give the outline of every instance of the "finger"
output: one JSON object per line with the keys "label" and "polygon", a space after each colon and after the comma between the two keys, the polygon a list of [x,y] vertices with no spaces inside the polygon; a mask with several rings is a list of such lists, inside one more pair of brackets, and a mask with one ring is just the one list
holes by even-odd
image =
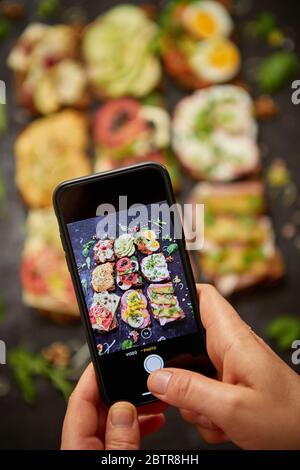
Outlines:
{"label": "finger", "polygon": [[140,431],[137,412],[135,407],[130,402],[116,402],[110,409],[108,414],[106,428],[105,449],[110,450],[138,450],[140,447]]}
{"label": "finger", "polygon": [[205,429],[214,430],[220,430],[210,419],[203,415],[200,415],[192,411],[184,409],[180,409],[180,412],[184,420],[194,425],[198,425]]}
{"label": "finger", "polygon": [[145,437],[146,436],[154,433],[158,431],[162,428],[165,423],[165,416],[162,414],[158,414],[156,415],[139,416],[138,421],[139,419],[141,437]]}
{"label": "finger", "polygon": [[222,430],[211,430],[204,428],[200,426],[196,426],[196,428],[199,433],[204,440],[209,444],[218,444],[226,442],[230,441],[229,440],[229,439],[224,433]]}
{"label": "finger", "polygon": [[249,392],[247,388],[220,382],[187,370],[175,369],[161,369],[150,374],[147,385],[152,394],[169,404],[177,407],[187,409],[206,416],[221,429],[225,429],[226,424],[230,421],[232,414],[236,416],[240,411],[236,408],[239,403],[247,402]]}
{"label": "finger", "polygon": [[180,412],[184,420],[195,426],[197,430],[201,436],[207,443],[214,444],[225,442],[229,440],[225,434],[222,429],[218,428],[210,419],[203,415],[199,415],[189,410],[181,409]]}
{"label": "finger", "polygon": [[242,342],[249,341],[253,342],[254,339],[248,326],[239,316],[235,310],[219,293],[214,287],[208,284],[198,284],[197,289],[199,296],[199,305],[201,320],[206,331],[207,345],[208,352],[211,359],[218,370],[222,370],[222,361],[226,352],[235,344],[239,345]]}
{"label": "finger", "polygon": [[[63,426],[62,439],[61,447],[64,449],[99,449],[103,448],[100,441],[95,437],[98,433],[99,429],[99,418],[105,420],[105,408],[101,406],[95,374],[92,364],[90,364],[83,374],[69,399],[68,406]],[[99,415],[99,407],[100,409],[100,418]]]}

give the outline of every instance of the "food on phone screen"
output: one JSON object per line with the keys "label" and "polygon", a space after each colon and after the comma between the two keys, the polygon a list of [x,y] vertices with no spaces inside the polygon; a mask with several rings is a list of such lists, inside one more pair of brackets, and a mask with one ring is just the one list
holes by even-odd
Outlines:
{"label": "food on phone screen", "polygon": [[161,51],[166,71],[183,86],[190,89],[197,89],[232,80],[239,72],[241,60],[238,48],[232,40],[233,24],[229,11],[218,1],[203,1],[187,2],[183,0],[176,2],[169,2],[162,16],[162,30]]}
{"label": "food on phone screen", "polygon": [[96,152],[95,171],[104,171],[128,165],[145,161],[155,161],[164,164],[168,169],[175,189],[178,189],[180,181],[178,167],[174,156],[170,148],[171,140],[171,129],[170,118],[166,110],[159,104],[147,104],[132,98],[127,97],[109,101],[102,105],[96,113],[94,119],[94,138],[96,146]]}
{"label": "food on phone screen", "polygon": [[165,281],[170,279],[170,275],[165,257],[162,253],[155,253],[145,257],[141,261],[141,269],[142,273],[146,279],[150,282],[160,282]]}
{"label": "food on phone screen", "polygon": [[87,131],[87,120],[81,113],[71,110],[66,110],[52,115],[38,119],[28,125],[25,129],[17,138],[15,144],[16,170],[16,184],[26,204],[31,207],[52,207],[52,195],[55,188],[63,180],[86,175],[90,173],[90,164],[86,151],[88,138]]}
{"label": "food on phone screen", "polygon": [[87,82],[85,70],[79,60],[79,38],[75,28],[67,25],[55,25],[51,26],[39,23],[32,23],[25,30],[19,38],[8,56],[8,65],[14,72],[16,77],[17,97],[20,104],[31,112],[36,112],[42,114],[54,113],[64,106],[85,107],[88,103]]}
{"label": "food on phone screen", "polygon": [[107,292],[103,292],[99,293],[95,293],[93,297],[93,301],[91,306],[89,310],[89,316],[91,324],[93,329],[101,333],[105,333],[113,330],[118,327],[118,323],[116,315],[117,308],[119,304],[120,297],[114,294]]}
{"label": "food on phone screen", "polygon": [[138,287],[142,285],[142,277],[139,271],[139,265],[136,257],[132,256],[133,257],[124,257],[119,259],[116,264],[116,270],[117,274],[116,281],[119,288],[123,290],[127,290],[133,287]]}
{"label": "food on phone screen", "polygon": [[134,237],[130,234],[125,233],[121,235],[115,240],[114,245],[114,250],[117,257],[119,258],[131,256],[135,253]]}
{"label": "food on phone screen", "polygon": [[253,118],[253,103],[247,92],[239,87],[231,85],[223,85],[196,92],[180,101],[175,110],[173,125],[173,147],[182,165],[194,179],[203,179],[215,181],[228,181],[237,179],[257,173],[260,167],[260,159],[259,150],[256,142],[257,126]]}
{"label": "food on phone screen", "polygon": [[113,261],[115,260],[114,247],[114,240],[108,239],[103,239],[105,240],[100,240],[94,245],[93,249],[94,257],[94,261],[98,264],[104,263],[108,261]]}
{"label": "food on phone screen", "polygon": [[152,45],[158,36],[158,28],[155,23],[148,18],[144,10],[137,6],[125,4],[113,7],[98,18],[86,28],[83,39],[82,50],[87,67],[89,79],[95,94],[101,97],[117,97],[126,95],[139,96],[144,96],[156,88],[161,78],[161,69],[159,59],[156,55]]}
{"label": "food on phone screen", "polygon": [[114,274],[114,263],[106,262],[106,263],[99,265],[93,270],[92,275],[92,286],[95,292],[99,292],[98,293],[106,291],[111,291],[115,289]]}
{"label": "food on phone screen", "polygon": [[143,229],[138,232],[134,235],[135,243],[137,246],[138,251],[142,253],[143,254],[150,254],[157,251],[160,247],[160,243],[159,242],[156,238],[157,238],[156,233],[152,230],[147,229]]}
{"label": "food on phone screen", "polygon": [[185,318],[185,314],[180,306],[177,298],[174,294],[174,289],[172,283],[168,283],[164,284],[150,284],[147,290],[147,295],[150,302],[151,307],[153,315],[158,322],[163,326],[168,323],[181,319]]}
{"label": "food on phone screen", "polygon": [[147,308],[147,299],[140,290],[129,290],[124,293],[121,299],[121,317],[123,321],[133,328],[137,329],[141,329],[145,328],[151,324],[151,318],[149,312]]}

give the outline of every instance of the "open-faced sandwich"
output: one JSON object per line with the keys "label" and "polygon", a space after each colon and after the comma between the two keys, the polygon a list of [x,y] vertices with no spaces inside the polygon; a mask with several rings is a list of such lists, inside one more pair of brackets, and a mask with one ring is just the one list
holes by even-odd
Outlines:
{"label": "open-faced sandwich", "polygon": [[89,310],[89,316],[92,328],[100,333],[106,333],[115,329],[118,327],[118,323],[116,315],[116,311],[120,301],[120,297],[115,294],[110,293],[105,291],[100,293],[95,293],[93,297],[93,301],[90,309]]}
{"label": "open-faced sandwich", "polygon": [[95,292],[100,293],[106,291],[111,291],[115,289],[114,272],[114,263],[108,262],[96,266],[92,273],[92,286]]}
{"label": "open-faced sandwich", "polygon": [[16,183],[26,204],[31,207],[47,207],[52,205],[52,193],[56,186],[64,180],[90,174],[90,163],[86,151],[88,138],[87,129],[87,119],[80,113],[73,110],[65,110],[56,114],[38,119],[28,125],[15,141],[16,171]]}
{"label": "open-faced sandwich", "polygon": [[157,238],[155,231],[147,229],[141,229],[141,230],[135,233],[134,238],[135,243],[139,252],[143,254],[152,254],[152,253],[157,251],[160,247],[160,243],[159,242],[156,238]]}
{"label": "open-faced sandwich", "polygon": [[180,186],[178,166],[170,148],[171,140],[170,118],[166,110],[158,104],[145,104],[133,98],[119,98],[105,103],[95,114],[94,123],[94,138],[96,146],[96,152],[95,171],[105,171],[115,168],[145,161],[154,161],[164,164],[169,170],[173,185],[177,190]]}
{"label": "open-faced sandwich", "polygon": [[110,239],[102,239],[104,240],[100,240],[94,245],[93,250],[94,256],[94,260],[97,264],[101,264],[110,261],[114,261],[115,259],[114,248],[114,240]]}
{"label": "open-faced sandwich", "polygon": [[152,311],[154,317],[160,324],[162,327],[168,323],[185,318],[185,315],[183,311],[180,307],[176,295],[174,295],[174,289],[172,283],[167,283],[165,284],[150,284],[147,290],[147,295],[151,305]]}
{"label": "open-faced sandwich", "polygon": [[175,110],[173,125],[173,147],[182,165],[193,178],[215,181],[227,181],[239,179],[257,173],[260,167],[260,158],[259,151],[256,141],[257,126],[253,116],[253,103],[248,93],[240,87],[229,85],[220,85],[196,92],[180,101]]}
{"label": "open-faced sandwich", "polygon": [[143,275],[148,282],[159,282],[166,281],[170,279],[170,275],[165,257],[164,257],[163,253],[155,253],[145,257],[141,261],[141,271]]}
{"label": "open-faced sandwich", "polygon": [[133,255],[135,252],[135,248],[134,239],[133,235],[125,233],[116,238],[116,239],[114,243],[114,247],[115,255],[119,258],[129,257]]}
{"label": "open-faced sandwich", "polygon": [[52,209],[36,209],[29,212],[26,225],[26,239],[22,255],[21,266],[22,297],[25,304],[36,309],[57,321],[66,321],[79,318],[79,313],[75,296],[69,272],[67,267],[63,250],[61,244],[56,218]]}
{"label": "open-faced sandwich", "polygon": [[61,108],[70,106],[83,107],[88,104],[87,83],[85,71],[78,59],[79,49],[79,40],[78,35],[74,27],[66,25],[57,25],[51,26],[39,23],[31,23],[25,30],[12,49],[8,57],[8,65],[14,71],[16,78],[17,96],[19,103],[30,111],[45,114],[56,112]]}
{"label": "open-faced sandwich", "polygon": [[117,275],[116,280],[118,287],[123,290],[127,290],[133,287],[137,287],[142,285],[142,277],[139,271],[139,265],[136,256],[132,256],[130,257],[124,257],[119,259],[116,264],[116,271]]}
{"label": "open-faced sandwich", "polygon": [[133,328],[137,329],[141,329],[145,328],[151,324],[151,318],[149,313],[147,309],[147,299],[140,290],[129,290],[124,293],[121,299],[121,317],[123,321]]}
{"label": "open-faced sandwich", "polygon": [[257,181],[250,181],[221,185],[206,183],[199,183],[193,191],[191,199],[192,203],[203,203],[205,212],[204,241],[204,246],[199,255],[200,265],[203,278],[209,282],[213,282],[223,295],[229,295],[237,291],[257,285],[273,282],[281,278],[284,273],[284,265],[280,254],[275,245],[274,235],[270,218],[265,213],[265,201],[263,184]]}
{"label": "open-faced sandwich", "polygon": [[239,50],[232,40],[233,22],[228,10],[223,5],[221,1],[202,0],[198,1],[183,0],[169,3],[161,18],[162,28],[161,51],[166,71],[183,86],[190,89],[196,89],[230,81],[238,74],[241,62]]}
{"label": "open-faced sandwich", "polygon": [[207,182],[203,182],[199,183],[194,187],[190,197],[189,202],[194,203],[199,203],[204,204],[205,214],[213,214],[238,216],[249,215],[257,216],[263,214],[266,209],[266,201],[264,191],[264,185],[259,181],[255,180],[253,181],[237,182],[233,184],[214,184]]}
{"label": "open-faced sandwich", "polygon": [[82,52],[86,62],[89,80],[96,95],[102,97],[117,97],[126,95],[137,96],[144,96],[156,88],[161,78],[161,69],[159,59],[156,55],[155,49],[158,33],[158,29],[155,23],[148,18],[145,10],[137,6],[124,4],[112,8],[107,12],[100,16],[86,28],[83,39]]}

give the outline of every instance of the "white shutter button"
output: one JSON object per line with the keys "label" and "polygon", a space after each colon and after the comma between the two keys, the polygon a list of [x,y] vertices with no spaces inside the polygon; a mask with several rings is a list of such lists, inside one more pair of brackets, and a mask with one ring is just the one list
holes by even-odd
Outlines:
{"label": "white shutter button", "polygon": [[164,367],[164,362],[162,358],[158,355],[154,354],[147,356],[144,361],[144,367],[147,373],[148,371],[149,375],[150,373],[158,369],[160,369]]}

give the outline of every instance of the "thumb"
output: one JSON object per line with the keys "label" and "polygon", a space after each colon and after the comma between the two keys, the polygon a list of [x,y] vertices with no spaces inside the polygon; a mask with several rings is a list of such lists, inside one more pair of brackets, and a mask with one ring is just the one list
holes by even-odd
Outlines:
{"label": "thumb", "polygon": [[117,402],[110,409],[107,418],[105,441],[105,450],[138,450],[140,447],[140,432],[138,418],[136,409],[130,402]]}
{"label": "thumb", "polygon": [[242,396],[244,392],[241,387],[220,382],[197,373],[186,370],[171,368],[169,369],[161,369],[154,372],[149,376],[147,385],[152,394],[163,401],[178,408],[185,409],[207,417],[220,428],[224,429],[232,417],[233,413],[237,413],[237,404],[242,401]]}

